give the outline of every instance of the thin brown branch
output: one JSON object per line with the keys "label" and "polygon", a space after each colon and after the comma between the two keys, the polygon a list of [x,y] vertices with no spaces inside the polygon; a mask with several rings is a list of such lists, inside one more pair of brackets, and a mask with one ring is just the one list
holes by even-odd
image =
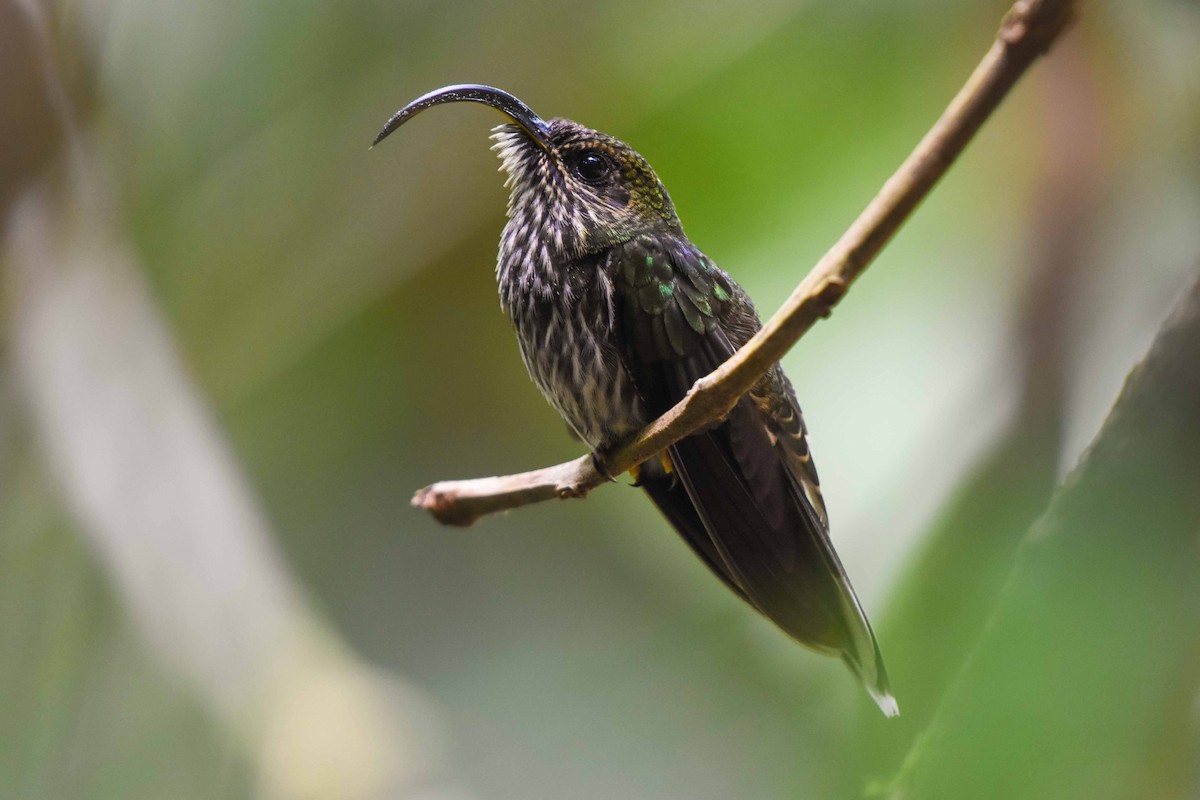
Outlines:
{"label": "thin brown branch", "polygon": [[513,475],[456,481],[439,482],[418,491],[411,502],[414,506],[426,509],[443,524],[468,526],[481,516],[555,498],[585,497],[588,491],[606,480],[596,469],[592,456],[586,455],[571,461],[541,469]]}
{"label": "thin brown branch", "polygon": [[[937,122],[840,239],[818,263],[761,331],[719,368],[695,384],[685,398],[627,444],[605,455],[604,472],[617,476],[658,453],[680,439],[723,416],[818,320],[829,315],[850,287],[938,181],[1031,64],[1050,47],[1071,18],[1074,0],[1018,0],[1006,15],[991,48]],[[557,497],[580,497],[607,480],[589,456],[559,465],[513,476],[437,483],[418,492],[412,501],[445,524],[468,525],[483,515]]]}

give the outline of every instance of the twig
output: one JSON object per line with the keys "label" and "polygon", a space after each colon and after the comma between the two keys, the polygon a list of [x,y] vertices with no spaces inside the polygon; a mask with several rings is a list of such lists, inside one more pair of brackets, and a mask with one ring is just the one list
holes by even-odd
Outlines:
{"label": "twig", "polygon": [[861,715],[858,734],[865,757],[859,772],[868,775],[892,775],[928,725],[941,699],[991,619],[1027,531],[1047,507],[1058,481],[1066,412],[1071,314],[1088,271],[1089,246],[1101,201],[1100,180],[1105,173],[1106,120],[1099,104],[1085,36],[1059,43],[1052,63],[1045,64],[1039,80],[1034,167],[1037,177],[1029,212],[1023,283],[1010,346],[1015,357],[1007,378],[1017,395],[1016,411],[989,449],[951,491],[889,595],[884,617],[876,622],[888,640],[887,665],[894,684],[903,686],[904,715],[884,726],[872,716]]}
{"label": "twig", "polygon": [[605,455],[602,474],[590,456],[531,472],[502,477],[436,483],[416,493],[412,505],[428,510],[444,524],[468,525],[483,515],[557,497],[582,497],[613,475],[619,475],[722,416],[780,359],[819,318],[828,317],[849,288],[932,188],[1030,65],[1046,51],[1070,20],[1074,0],[1018,0],[1006,15],[991,48],[937,122],[851,226],[818,263],[761,331],[719,368],[697,382],[682,401],[640,432],[632,441]]}
{"label": "twig", "polygon": [[588,491],[606,480],[597,470],[589,454],[575,460],[529,472],[506,476],[457,481],[439,482],[418,491],[411,502],[414,506],[426,509],[443,524],[468,526],[481,516],[555,498],[584,497]]}

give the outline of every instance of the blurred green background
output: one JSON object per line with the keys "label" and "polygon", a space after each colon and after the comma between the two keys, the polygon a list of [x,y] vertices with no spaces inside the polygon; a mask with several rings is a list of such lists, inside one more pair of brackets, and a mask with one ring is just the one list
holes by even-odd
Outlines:
{"label": "blurred green background", "polygon": [[[531,506],[466,530],[444,529],[408,505],[412,491],[436,480],[530,469],[580,454],[525,374],[492,278],[506,195],[486,135],[498,116],[463,105],[428,114],[370,152],[371,137],[401,103],[442,84],[479,81],[511,90],[544,116],[567,116],[625,139],[647,157],[671,191],[688,234],[771,312],[859,211],[941,111],[988,46],[1007,3],[605,1],[583,4],[401,1],[0,0],[0,200],[6,205],[0,377],[0,798],[791,798],[898,792],[921,767],[920,735],[983,631],[1027,531],[1092,437],[1200,258],[1200,7],[1183,0],[1088,3],[1062,43],[1028,76],[832,318],[816,327],[784,361],[806,410],[837,546],[879,634],[903,716],[885,722],[842,665],[797,648],[713,580],[634,489],[614,485],[581,502]],[[1035,695],[1045,708],[1038,737],[1020,724],[986,733],[1039,744],[1034,754],[984,744],[959,757],[983,788],[947,788],[944,797],[1200,797],[1196,629],[1162,624],[1174,647],[1153,669],[1097,637],[1071,680],[1118,674],[1112,705],[1145,711],[1141,728],[1119,715],[1096,719],[1030,669],[1038,632],[1017,627],[993,682],[971,701],[1000,708]],[[1163,617],[1139,592],[1158,577],[1107,586],[1136,627]],[[1200,573],[1168,554],[1183,588],[1200,585]],[[1086,732],[1111,734],[1103,752],[1079,745]],[[1142,557],[1123,544],[1100,567]]]}

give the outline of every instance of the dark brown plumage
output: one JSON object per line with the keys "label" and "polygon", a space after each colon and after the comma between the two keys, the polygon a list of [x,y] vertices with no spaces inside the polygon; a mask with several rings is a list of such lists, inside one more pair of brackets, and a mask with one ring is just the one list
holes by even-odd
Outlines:
{"label": "dark brown plumage", "polygon": [[[761,327],[747,293],[686,238],[667,191],[645,160],[620,140],[564,119],[542,120],[515,97],[490,87],[467,85],[440,89],[409,104],[391,119],[376,142],[422,110],[446,102],[469,100],[495,106],[514,121],[496,128],[494,139],[512,192],[496,270],[502,304],[511,317],[527,368],[541,391],[583,441],[600,452],[623,441],[679,401],[695,381],[719,366]],[[844,659],[887,715],[897,712],[874,636],[827,534],[827,517],[799,406],[783,370],[776,364],[720,423],[686,438],[637,470],[637,481],[691,548],[732,591],[803,645]]]}

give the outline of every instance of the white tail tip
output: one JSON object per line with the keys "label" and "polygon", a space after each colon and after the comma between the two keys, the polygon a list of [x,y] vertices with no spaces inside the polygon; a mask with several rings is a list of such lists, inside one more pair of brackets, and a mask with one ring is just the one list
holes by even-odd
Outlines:
{"label": "white tail tip", "polygon": [[894,696],[889,693],[880,693],[869,690],[872,698],[876,703],[885,716],[891,718],[898,717],[899,713],[898,704]]}

